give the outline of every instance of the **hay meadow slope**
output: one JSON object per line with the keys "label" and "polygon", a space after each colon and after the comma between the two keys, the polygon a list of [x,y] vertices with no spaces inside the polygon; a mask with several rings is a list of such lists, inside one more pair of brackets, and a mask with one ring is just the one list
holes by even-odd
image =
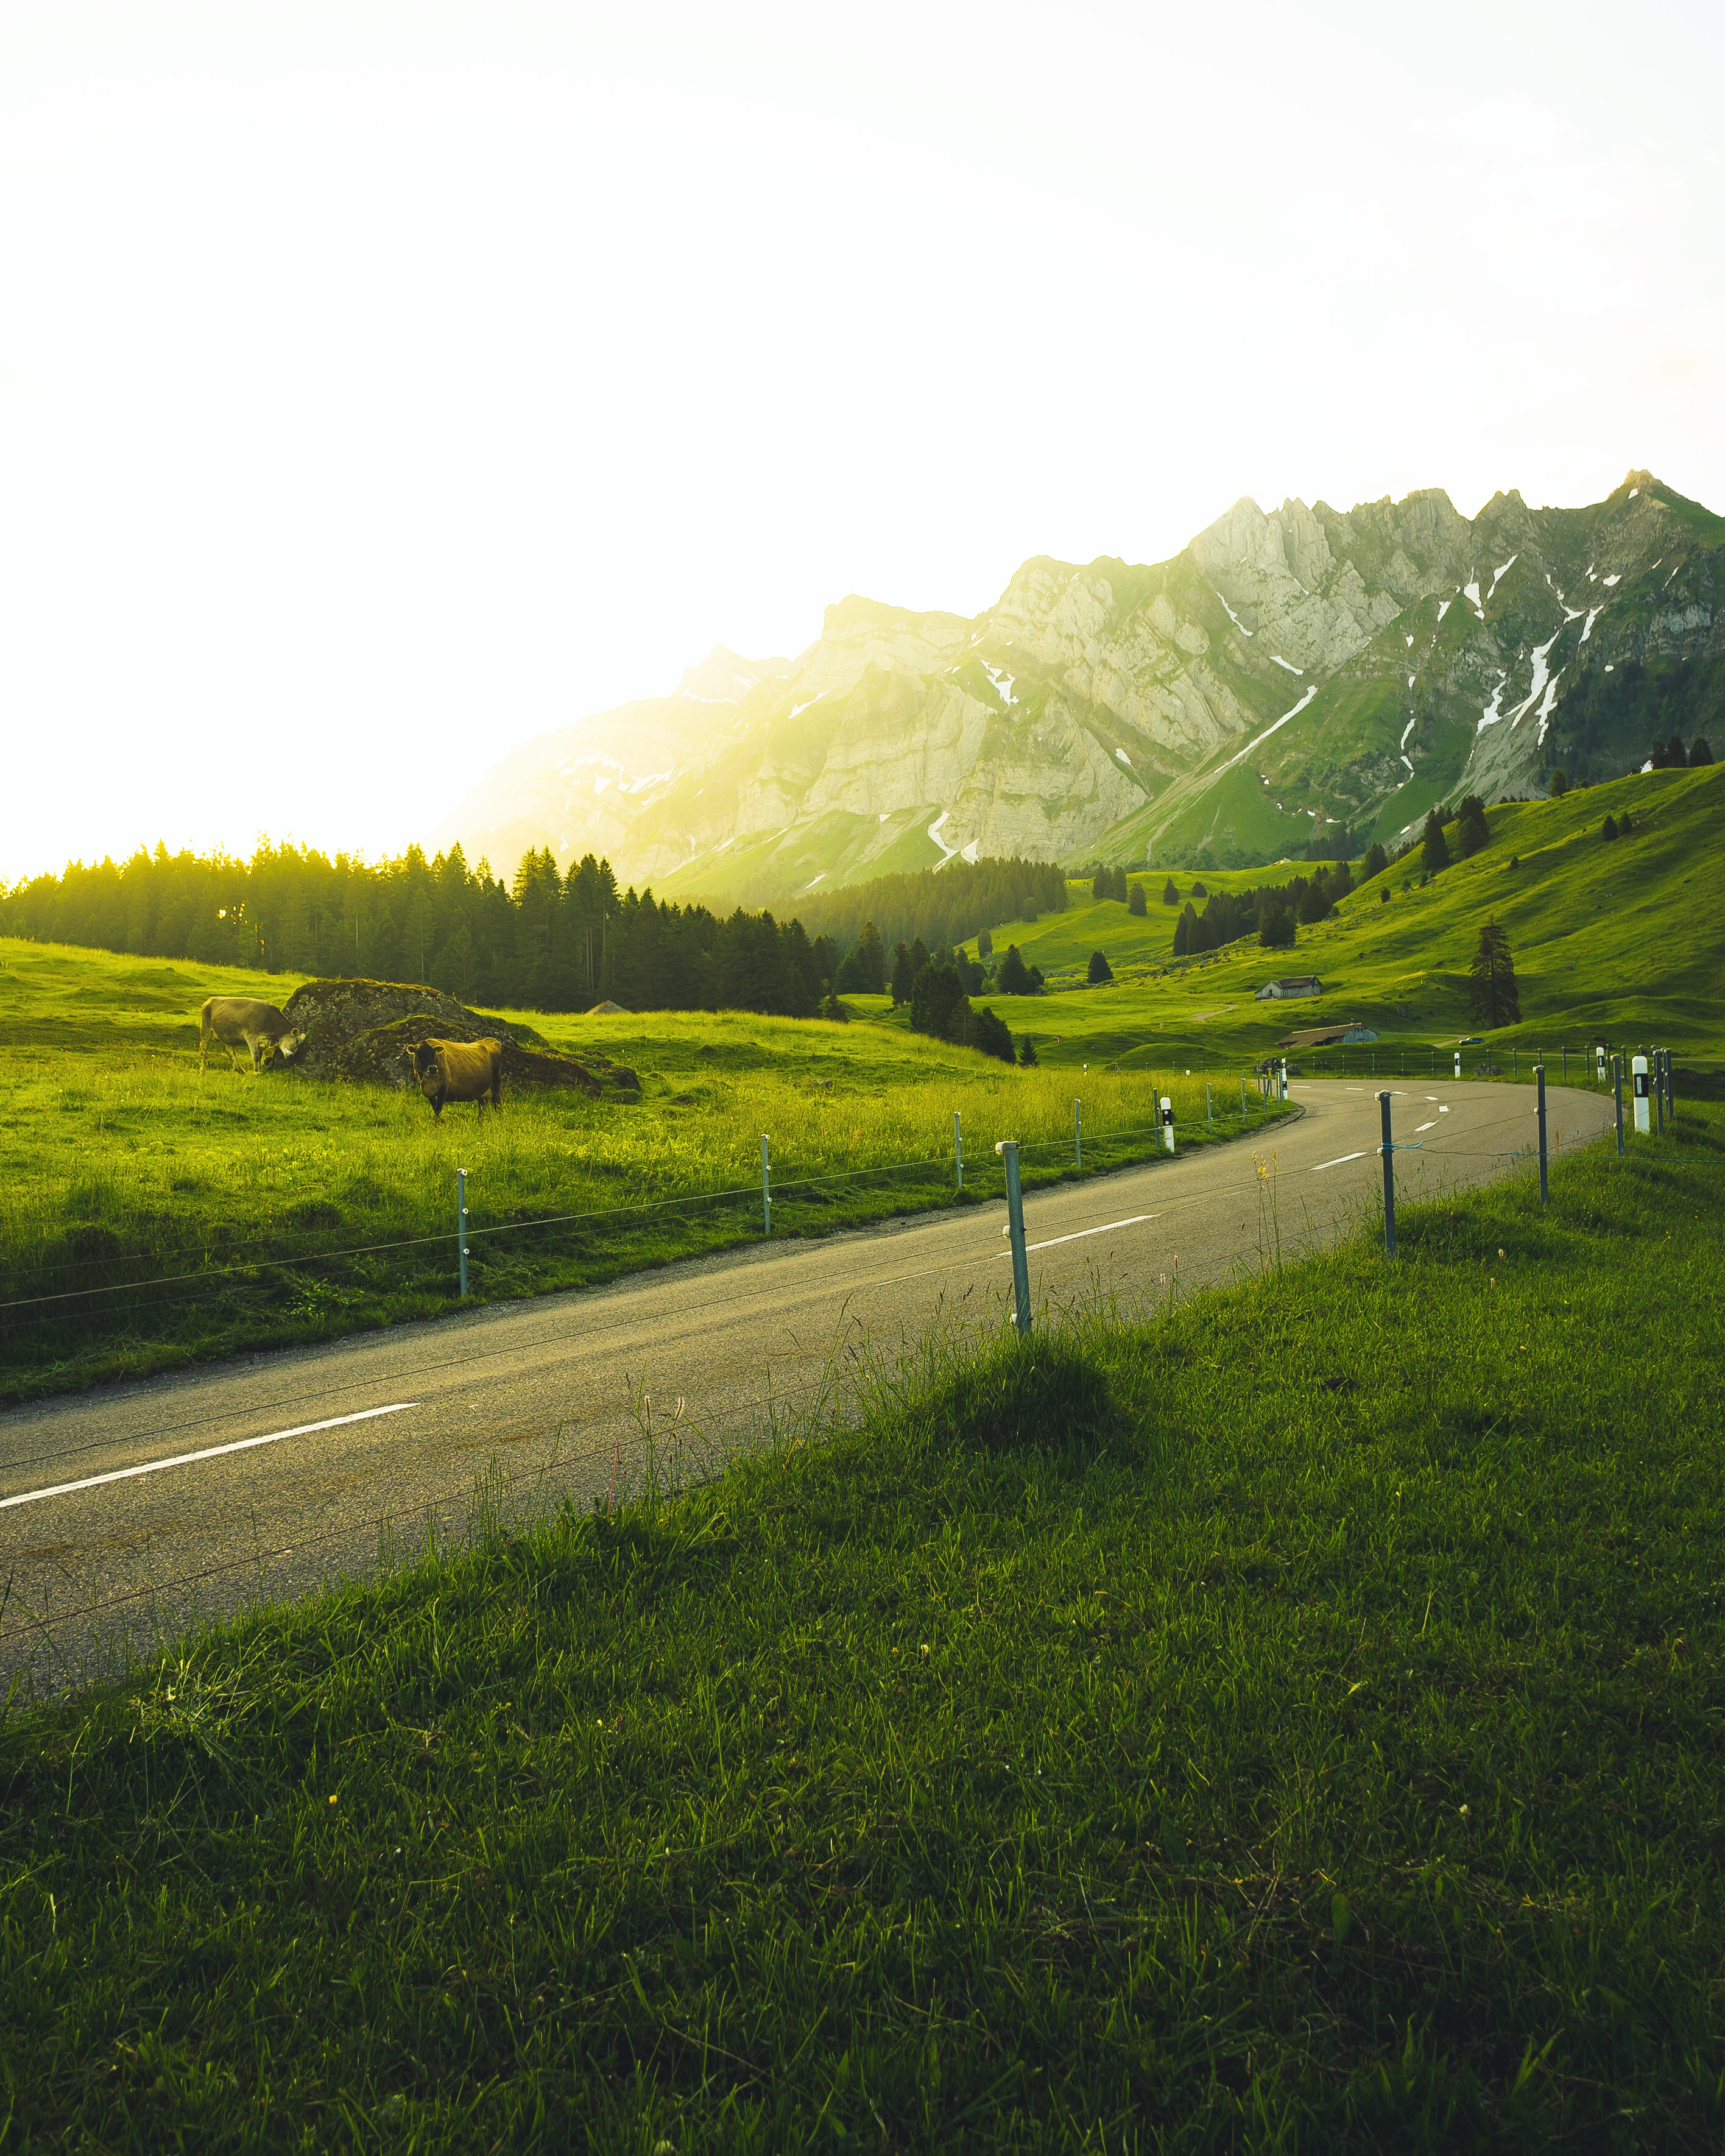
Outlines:
{"label": "hay meadow slope", "polygon": [[[996,1004],[1015,1034],[1030,1032],[1047,1064],[1158,1059],[1223,1070],[1267,1054],[1288,1030],[1349,1019],[1378,1029],[1384,1058],[1475,1033],[1467,1001],[1468,969],[1481,922],[1491,916],[1507,928],[1520,985],[1522,1021],[1490,1035],[1493,1048],[1515,1049],[1523,1068],[1532,1050],[1587,1048],[1596,1037],[1717,1055],[1725,1048],[1725,768],[1640,774],[1548,802],[1502,804],[1489,810],[1490,845],[1424,881],[1417,855],[1359,886],[1327,922],[1300,929],[1295,950],[1270,952],[1250,939],[1199,959],[1173,959],[1171,947],[1178,910],[1161,904],[1164,874],[1146,876],[1147,916],[1137,919],[1117,900],[1096,904],[1076,884],[1068,912],[993,931],[996,954],[1014,941],[1027,959],[1070,981],[1095,948],[1104,949],[1119,979],[1117,986]],[[1272,976],[1311,972],[1325,982],[1322,999],[1289,1004],[1254,1002],[1253,989]],[[1203,877],[1210,890],[1283,880],[1297,864]],[[1603,824],[1629,814],[1630,835],[1607,841]],[[1194,877],[1175,873],[1183,904]]]}

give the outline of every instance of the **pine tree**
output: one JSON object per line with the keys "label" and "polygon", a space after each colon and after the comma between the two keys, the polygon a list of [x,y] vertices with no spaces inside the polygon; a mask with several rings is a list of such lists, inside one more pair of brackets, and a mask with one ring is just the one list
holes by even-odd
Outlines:
{"label": "pine tree", "polygon": [[1266,911],[1259,937],[1260,946],[1267,949],[1285,949],[1295,947],[1296,941],[1296,925],[1286,906],[1278,900],[1269,906]]}
{"label": "pine tree", "polygon": [[1681,735],[1674,731],[1666,748],[1666,767],[1680,769],[1686,767],[1688,760]]}
{"label": "pine tree", "polygon": [[1491,917],[1480,929],[1476,950],[1471,965],[1470,1003],[1473,1022],[1487,1029],[1520,1021],[1521,1013],[1511,951],[1506,931]]}
{"label": "pine tree", "polygon": [[1368,880],[1384,872],[1389,865],[1386,851],[1382,844],[1374,841],[1366,854],[1362,867],[1361,881]]}
{"label": "pine tree", "polygon": [[1147,915],[1147,903],[1144,888],[1142,883],[1133,883],[1131,887],[1128,900],[1128,913],[1132,917],[1144,918]]}
{"label": "pine tree", "polygon": [[1098,868],[1092,877],[1091,885],[1091,894],[1092,902],[1100,902],[1111,896],[1111,878],[1106,868]]}
{"label": "pine tree", "polygon": [[1029,972],[1016,945],[1010,945],[999,968],[998,983],[999,991],[1002,994],[1017,996],[1030,993],[1031,986]]}
{"label": "pine tree", "polygon": [[1614,841],[1619,837],[1619,829],[1615,819],[1608,814],[1604,819],[1601,829],[1601,838],[1607,841]]}
{"label": "pine tree", "polygon": [[882,937],[872,919],[865,921],[856,947],[859,961],[867,987],[875,993],[883,992],[886,983],[886,960]]}
{"label": "pine tree", "polygon": [[1471,794],[1463,798],[1457,816],[1459,848],[1464,858],[1471,857],[1489,844],[1490,834],[1484,803],[1481,797]]}
{"label": "pine tree", "polygon": [[1180,902],[1180,896],[1173,878],[1169,876],[1165,883],[1163,896],[1163,903],[1171,906],[1178,906]]}
{"label": "pine tree", "polygon": [[978,936],[978,955],[979,960],[987,960],[992,954],[993,947],[992,934],[988,928],[983,927]]}
{"label": "pine tree", "polygon": [[1709,744],[1704,737],[1697,736],[1692,743],[1689,753],[1688,762],[1691,768],[1710,767],[1713,762],[1713,755]]}
{"label": "pine tree", "polygon": [[1438,809],[1434,808],[1428,815],[1423,838],[1422,865],[1427,873],[1435,873],[1448,866],[1450,861],[1449,849],[1445,837],[1442,818]]}
{"label": "pine tree", "polygon": [[1104,952],[1099,948],[1093,952],[1089,961],[1087,973],[1087,985],[1097,985],[1111,982],[1114,976]]}
{"label": "pine tree", "polygon": [[896,946],[891,984],[891,992],[893,1006],[897,1008],[909,1002],[913,987],[914,975],[910,951],[902,941]]}
{"label": "pine tree", "polygon": [[1020,1066],[1027,1068],[1038,1066],[1039,1060],[1031,1037],[1027,1034],[1022,1037],[1019,1050],[1018,1060]]}

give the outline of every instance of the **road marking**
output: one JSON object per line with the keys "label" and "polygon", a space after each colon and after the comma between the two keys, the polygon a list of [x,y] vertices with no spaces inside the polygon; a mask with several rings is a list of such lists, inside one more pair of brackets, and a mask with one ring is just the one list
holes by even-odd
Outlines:
{"label": "road marking", "polygon": [[1415,1135],[1419,1135],[1436,1127],[1435,1119],[1416,1127]]}
{"label": "road marking", "polygon": [[[1060,1236],[1026,1245],[1026,1252],[1038,1250],[1154,1219],[1159,1214],[1149,1214],[1130,1218]],[[997,1257],[1008,1258],[1012,1254],[1009,1250],[995,1254]]]}
{"label": "road marking", "polygon": [[408,1409],[419,1404],[412,1401],[377,1408],[214,1446],[196,1451],[31,1491],[0,1500],[0,1509],[6,1509],[124,1480],[131,1479],[313,1433]]}
{"label": "road marking", "polygon": [[1316,1164],[1310,1172],[1317,1173],[1332,1167],[1368,1157],[1365,1150],[1348,1153],[1322,1163]]}
{"label": "road marking", "polygon": [[1450,1107],[1446,1105],[1440,1105],[1439,1109],[1439,1114],[1441,1115],[1450,1112]]}

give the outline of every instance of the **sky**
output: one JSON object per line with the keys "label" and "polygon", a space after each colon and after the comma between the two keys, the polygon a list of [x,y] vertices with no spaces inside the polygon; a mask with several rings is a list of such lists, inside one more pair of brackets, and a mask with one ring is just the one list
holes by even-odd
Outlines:
{"label": "sky", "polygon": [[162,841],[249,854],[259,836],[382,855],[430,834],[486,768],[527,737],[673,684],[712,647],[794,655],[845,593],[968,614],[992,601],[1025,557],[1164,559],[1242,495],[1349,503],[1439,485],[1470,515],[1501,487],[1538,503],[1599,500],[1634,465],[1725,510],[1724,151],[1713,104],[1725,71],[1725,11],[1707,6],[1190,4],[544,5],[458,0],[0,0],[0,881]]}

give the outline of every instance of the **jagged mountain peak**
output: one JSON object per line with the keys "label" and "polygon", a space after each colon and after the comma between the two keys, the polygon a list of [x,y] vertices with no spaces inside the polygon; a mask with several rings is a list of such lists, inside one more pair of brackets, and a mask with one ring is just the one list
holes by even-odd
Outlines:
{"label": "jagged mountain peak", "polygon": [[675,696],[627,706],[526,744],[486,778],[445,829],[505,863],[526,843],[608,853],[623,876],[655,887],[775,903],[814,886],[983,852],[1069,860],[1261,861],[1303,851],[1316,831],[1393,839],[1440,801],[1543,791],[1558,762],[1572,776],[1613,774],[1673,731],[1725,732],[1724,520],[1637,470],[1605,501],[1579,509],[1531,509],[1517,489],[1499,491],[1470,520],[1436,487],[1337,509],[1290,495],[1268,511],[1244,495],[1173,558],[1154,565],[1034,557],[1019,565],[996,603],[973,617],[901,607],[853,593],[826,609],[819,637],[794,660],[748,660],[722,645],[684,674]]}

